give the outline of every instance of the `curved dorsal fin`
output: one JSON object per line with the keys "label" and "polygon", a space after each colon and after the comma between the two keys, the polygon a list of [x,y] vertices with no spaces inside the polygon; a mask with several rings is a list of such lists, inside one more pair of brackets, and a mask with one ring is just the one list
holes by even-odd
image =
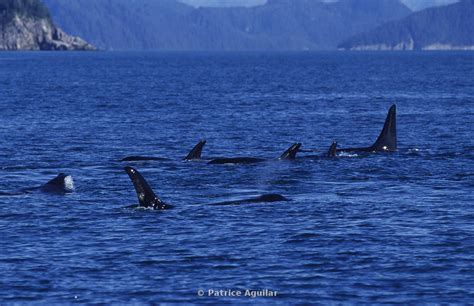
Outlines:
{"label": "curved dorsal fin", "polygon": [[189,160],[194,160],[201,159],[201,156],[203,148],[206,143],[206,140],[200,140],[199,143],[194,146],[194,147],[184,159],[184,160],[188,161]]}
{"label": "curved dorsal fin", "polygon": [[371,151],[396,151],[397,147],[396,121],[396,105],[392,105],[389,110],[382,130],[375,143],[370,147]]}
{"label": "curved dorsal fin", "polygon": [[67,176],[67,175],[63,173],[59,173],[56,177],[50,180],[45,184],[47,185],[61,186],[60,187],[64,184],[64,180]]}
{"label": "curved dorsal fin", "polygon": [[59,173],[56,177],[48,181],[47,183],[40,187],[43,191],[54,192],[66,192],[66,193],[74,191],[74,182],[71,175],[68,175],[64,173]]}
{"label": "curved dorsal fin", "polygon": [[335,141],[334,140],[330,147],[327,154],[328,157],[333,157],[337,156],[337,142]]}
{"label": "curved dorsal fin", "polygon": [[125,170],[132,182],[135,188],[137,195],[140,207],[143,207],[157,209],[167,209],[171,207],[158,198],[155,194],[142,175],[135,169],[131,167],[125,167]]}
{"label": "curved dorsal fin", "polygon": [[286,159],[291,160],[296,158],[296,154],[297,154],[302,144],[300,143],[295,143],[282,154],[279,158],[280,159]]}

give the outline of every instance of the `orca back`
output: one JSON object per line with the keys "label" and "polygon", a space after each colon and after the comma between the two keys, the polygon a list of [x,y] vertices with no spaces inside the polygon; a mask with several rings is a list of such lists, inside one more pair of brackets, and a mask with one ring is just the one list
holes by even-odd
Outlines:
{"label": "orca back", "polygon": [[197,160],[201,159],[202,150],[206,143],[206,140],[202,140],[197,144],[195,146],[184,159],[184,160],[188,161],[193,160]]}
{"label": "orca back", "polygon": [[373,145],[369,147],[357,148],[347,148],[337,149],[337,151],[344,152],[392,152],[397,150],[397,144],[396,121],[396,105],[392,105],[389,110],[382,130],[380,134],[377,139]]}
{"label": "orca back", "polygon": [[280,194],[265,194],[257,197],[246,199],[222,202],[210,204],[210,205],[219,206],[235,205],[244,204],[265,203],[275,202],[286,201],[290,201],[289,199]]}
{"label": "orca back", "polygon": [[131,167],[125,167],[125,170],[133,184],[136,191],[140,207],[151,208],[159,210],[171,208],[171,206],[167,204],[157,197],[142,175],[135,169]]}
{"label": "orca back", "polygon": [[52,179],[42,186],[41,185],[41,189],[42,191],[51,192],[70,192],[74,191],[74,183],[71,175],[67,175],[63,173],[59,173],[56,177]]}
{"label": "orca back", "polygon": [[371,151],[397,151],[397,143],[396,120],[396,105],[392,105],[389,110],[382,130],[375,143],[370,147]]}
{"label": "orca back", "polygon": [[301,146],[301,143],[295,143],[282,154],[279,158],[280,159],[292,160],[296,158],[296,154],[297,154]]}
{"label": "orca back", "polygon": [[335,140],[331,145],[327,153],[327,157],[333,157],[337,156],[337,143]]}
{"label": "orca back", "polygon": [[280,194],[264,194],[254,199],[253,202],[270,202],[287,201],[291,201],[288,199]]}

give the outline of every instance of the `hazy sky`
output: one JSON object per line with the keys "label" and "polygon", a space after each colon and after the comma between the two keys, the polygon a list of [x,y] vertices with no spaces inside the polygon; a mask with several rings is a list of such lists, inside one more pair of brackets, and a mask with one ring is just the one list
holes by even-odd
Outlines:
{"label": "hazy sky", "polygon": [[[251,6],[263,4],[267,1],[265,0],[181,0],[179,1],[187,3],[196,6]],[[441,5],[457,2],[459,0],[400,0],[413,10],[417,10],[432,6]],[[316,1],[325,1],[327,2],[336,0],[313,0]],[[365,1],[361,0],[359,1]]]}

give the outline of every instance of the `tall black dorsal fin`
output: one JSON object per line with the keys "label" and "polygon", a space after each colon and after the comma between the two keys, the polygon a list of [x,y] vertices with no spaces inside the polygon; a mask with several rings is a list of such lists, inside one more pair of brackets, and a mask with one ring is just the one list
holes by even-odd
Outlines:
{"label": "tall black dorsal fin", "polygon": [[337,156],[337,142],[335,141],[334,140],[330,147],[327,153],[328,158],[329,157],[333,157]]}
{"label": "tall black dorsal fin", "polygon": [[374,144],[370,147],[371,151],[397,151],[397,145],[396,122],[396,105],[392,105],[389,110],[382,130],[379,136]]}
{"label": "tall black dorsal fin", "polygon": [[125,167],[126,172],[130,178],[135,188],[137,195],[140,207],[152,208],[158,210],[171,208],[171,206],[166,204],[162,200],[157,197],[151,188],[141,174],[135,169],[131,167]]}
{"label": "tall black dorsal fin", "polygon": [[297,154],[301,146],[301,143],[295,143],[280,156],[279,159],[286,159],[291,160],[296,158],[296,154]]}
{"label": "tall black dorsal fin", "polygon": [[194,147],[184,159],[185,161],[201,159],[202,150],[206,143],[206,140],[200,140],[199,143],[194,146]]}

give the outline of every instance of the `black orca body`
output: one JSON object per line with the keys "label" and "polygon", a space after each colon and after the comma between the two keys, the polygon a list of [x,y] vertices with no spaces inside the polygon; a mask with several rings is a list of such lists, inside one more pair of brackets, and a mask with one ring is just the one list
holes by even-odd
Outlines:
{"label": "black orca body", "polygon": [[[246,164],[257,163],[266,161],[266,159],[250,157],[233,157],[231,158],[217,158],[210,161],[209,164]],[[281,160],[292,160],[296,158],[296,154],[297,154],[301,146],[301,143],[295,143],[282,154],[279,158]]]}
{"label": "black orca body", "polygon": [[296,155],[300,149],[302,144],[300,143],[295,143],[282,154],[279,158],[281,160],[294,160],[296,157]]}
{"label": "black orca body", "polygon": [[[184,159],[184,160],[188,161],[193,160],[197,160],[201,159],[201,156],[202,150],[206,142],[205,140],[201,140],[198,144],[194,146],[194,147]],[[158,157],[136,156],[130,156],[126,157],[121,160],[122,162],[129,161],[163,161],[170,160],[167,158]]]}
{"label": "black orca body", "polygon": [[376,141],[372,146],[363,148],[347,148],[337,149],[337,152],[392,152],[397,150],[397,144],[396,121],[396,105],[392,105],[389,110],[382,130]]}
{"label": "black orca body", "polygon": [[202,140],[197,144],[195,146],[184,159],[186,161],[196,160],[200,160],[203,148],[205,146],[206,142],[206,140]]}
{"label": "black orca body", "polygon": [[32,193],[38,191],[49,193],[64,194],[73,192],[75,188],[73,180],[71,175],[67,175],[63,173],[60,173],[54,178],[47,182],[46,184],[36,187],[23,188],[16,192],[0,192],[0,196],[18,196],[27,194]]}
{"label": "black orca body", "polygon": [[139,203],[138,207],[148,208],[156,210],[163,210],[172,208],[173,206],[167,204],[157,197],[151,188],[141,174],[135,169],[131,167],[125,167],[125,170],[133,184],[136,191]]}
{"label": "black orca body", "polygon": [[326,155],[328,157],[336,157],[337,155],[337,142],[334,141],[331,145]]}
{"label": "black orca body", "polygon": [[246,204],[267,203],[272,202],[289,201],[291,201],[282,195],[278,194],[266,194],[254,198],[239,200],[222,202],[210,204],[210,205],[221,206],[233,205]]}
{"label": "black orca body", "polygon": [[52,193],[69,193],[74,191],[74,182],[71,175],[63,174],[65,173],[60,173],[54,178],[49,181],[45,184],[38,188],[26,189],[24,190],[27,192],[32,190],[39,189],[40,191]]}
{"label": "black orca body", "polygon": [[[148,208],[156,210],[161,210],[170,209],[174,207],[166,203],[157,197],[142,175],[135,169],[131,167],[125,167],[125,170],[132,182],[135,188],[137,195],[139,203],[138,207],[144,208]],[[279,194],[266,194],[254,198],[232,201],[214,203],[210,205],[218,205],[222,206],[229,205],[248,204],[255,203],[263,203],[283,201],[291,201],[283,196]]]}

